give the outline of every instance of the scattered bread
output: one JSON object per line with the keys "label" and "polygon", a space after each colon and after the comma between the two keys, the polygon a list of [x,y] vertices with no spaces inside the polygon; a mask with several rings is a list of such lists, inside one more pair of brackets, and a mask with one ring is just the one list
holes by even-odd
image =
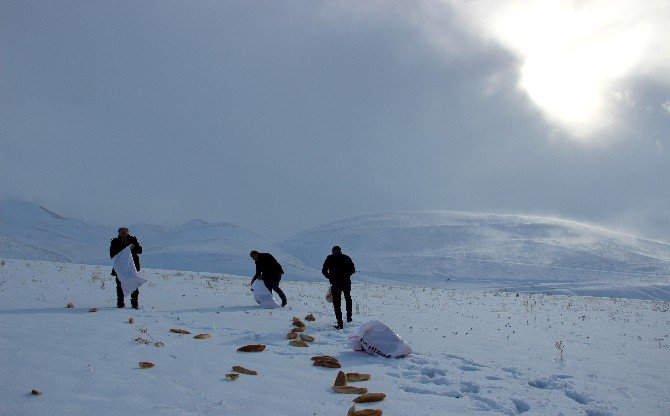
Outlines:
{"label": "scattered bread", "polygon": [[305,329],[305,327],[297,327],[292,329],[292,332],[296,333],[303,332]]}
{"label": "scattered bread", "polygon": [[339,371],[336,377],[334,384],[334,386],[346,386],[347,384],[347,378],[344,372],[343,371]]}
{"label": "scattered bread", "polygon": [[90,308],[89,311],[90,312],[92,313],[97,312],[97,308]]}
{"label": "scattered bread", "polygon": [[31,392],[32,395],[42,395],[42,392],[38,390],[34,389]]}
{"label": "scattered bread", "polygon": [[129,324],[134,324],[134,318],[132,317],[130,317],[128,321]]}
{"label": "scattered bread", "polygon": [[290,332],[287,334],[287,338],[290,339],[296,339],[298,338],[298,334],[294,332]]}
{"label": "scattered bread", "polygon": [[368,394],[363,394],[360,396],[354,399],[355,404],[356,403],[365,403],[376,402],[384,400],[386,396],[384,393],[366,393]]}
{"label": "scattered bread", "polygon": [[206,333],[201,333],[203,334],[198,334],[193,337],[195,339],[199,339],[199,340],[203,339],[207,339],[211,338],[211,335]]}
{"label": "scattered bread", "polygon": [[305,327],[305,324],[297,317],[293,317],[293,318],[292,322],[294,326],[299,327]]}
{"label": "scattered bread", "polygon": [[146,369],[151,368],[155,366],[153,363],[149,362],[139,362],[139,367],[142,369]]}
{"label": "scattered bread", "polygon": [[304,341],[312,342],[316,339],[315,338],[309,335],[303,334],[299,334],[300,339],[302,339]]}
{"label": "scattered bread", "polygon": [[244,374],[251,375],[258,375],[257,371],[251,370],[241,366],[233,366],[232,369],[233,371]]}
{"label": "scattered bread", "polygon": [[159,341],[155,342],[154,341],[154,346],[157,347],[163,347],[165,344],[163,342]]}
{"label": "scattered bread", "polygon": [[369,391],[365,388],[350,386],[332,386],[333,390],[337,393],[344,394],[358,394],[360,395],[365,394]]}
{"label": "scattered bread", "polygon": [[347,414],[347,416],[380,416],[383,414],[382,410],[378,409],[368,409],[356,410],[354,404],[349,410]]}
{"label": "scattered bread", "polygon": [[290,341],[289,340],[289,344],[293,346],[300,347],[309,347],[309,346],[305,341],[297,339],[295,339]]}
{"label": "scattered bread", "polygon": [[73,303],[69,303],[65,306],[68,308],[74,308],[74,304]]}
{"label": "scattered bread", "polygon": [[237,351],[246,352],[259,352],[263,351],[266,347],[265,345],[259,344],[253,344],[249,345],[246,345],[238,348]]}
{"label": "scattered bread", "polygon": [[338,359],[334,357],[325,355],[321,355],[319,356],[315,356],[311,357],[311,360],[314,361],[333,361],[338,362]]}
{"label": "scattered bread", "polygon": [[313,314],[309,314],[303,318],[307,321],[314,321],[316,320]]}
{"label": "scattered bread", "polygon": [[341,364],[340,363],[336,361],[324,360],[317,360],[313,362],[313,366],[317,366],[331,368],[341,368]]}
{"label": "scattered bread", "polygon": [[348,382],[352,382],[365,381],[370,379],[371,375],[370,374],[360,373],[347,373],[346,376]]}
{"label": "scattered bread", "polygon": [[172,328],[174,329],[170,329],[170,332],[180,334],[192,334],[188,331],[183,329],[176,329]]}
{"label": "scattered bread", "polygon": [[236,380],[238,379],[240,375],[237,373],[227,373],[229,374],[225,374],[225,377],[231,380]]}

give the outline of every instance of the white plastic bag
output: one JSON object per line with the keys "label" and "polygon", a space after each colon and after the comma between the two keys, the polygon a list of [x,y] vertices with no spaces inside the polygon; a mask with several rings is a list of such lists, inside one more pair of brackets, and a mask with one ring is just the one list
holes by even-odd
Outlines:
{"label": "white plastic bag", "polygon": [[257,303],[263,308],[269,309],[274,308],[279,308],[280,306],[274,298],[271,292],[267,288],[264,283],[261,279],[257,279],[251,286],[251,290]]}
{"label": "white plastic bag", "polygon": [[332,292],[330,286],[325,296],[326,301],[329,303],[333,303],[333,297]]}
{"label": "white plastic bag", "polygon": [[137,271],[132,257],[131,246],[129,245],[112,258],[114,270],[115,271],[120,282],[124,297],[126,297],[136,290],[147,281],[140,277]]}
{"label": "white plastic bag", "polygon": [[356,351],[365,351],[372,354],[380,355],[387,358],[397,358],[405,356],[412,352],[411,347],[404,342],[401,337],[394,332],[386,325],[379,321],[374,320],[363,324],[358,328],[349,336],[348,347]]}

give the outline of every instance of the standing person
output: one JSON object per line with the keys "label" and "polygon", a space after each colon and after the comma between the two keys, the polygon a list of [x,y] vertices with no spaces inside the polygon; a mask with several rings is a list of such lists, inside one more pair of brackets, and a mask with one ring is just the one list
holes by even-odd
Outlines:
{"label": "standing person", "polygon": [[[127,246],[131,245],[131,252],[136,269],[139,273],[140,269],[139,254],[142,254],[142,248],[138,242],[137,238],[129,234],[128,228],[124,227],[118,228],[118,237],[111,240],[110,249],[110,258],[114,258],[119,253],[124,250]],[[117,303],[117,307],[121,308],[125,307],[123,291],[115,270],[113,269],[111,274],[115,277],[116,281]],[[131,293],[131,307],[138,310],[138,301],[139,291],[138,289]]]}
{"label": "standing person", "polygon": [[344,294],[346,304],[347,322],[352,322],[352,301],[350,293],[351,289],[351,275],[355,273],[355,267],[353,262],[349,256],[343,254],[339,246],[332,247],[332,254],[327,257],[323,265],[322,274],[330,281],[334,309],[337,321],[336,329],[343,329],[343,323],[341,307],[341,295]]}
{"label": "standing person", "polygon": [[260,253],[256,250],[250,251],[250,257],[256,262],[256,271],[251,283],[252,285],[255,280],[260,278],[270,292],[274,291],[278,294],[282,301],[281,307],[287,306],[287,299],[284,293],[279,287],[281,276],[284,272],[281,266],[275,258],[269,253]]}

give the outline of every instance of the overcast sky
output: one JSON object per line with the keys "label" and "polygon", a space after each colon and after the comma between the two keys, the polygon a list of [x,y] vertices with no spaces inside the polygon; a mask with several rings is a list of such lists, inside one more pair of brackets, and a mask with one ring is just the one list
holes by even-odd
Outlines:
{"label": "overcast sky", "polygon": [[112,226],[138,222],[177,224],[194,218],[235,223],[274,240],[337,219],[370,213],[441,209],[480,212],[543,214],[599,223],[670,241],[670,7],[669,1],[418,1],[89,1],[0,1],[0,196],[39,202],[62,215]]}

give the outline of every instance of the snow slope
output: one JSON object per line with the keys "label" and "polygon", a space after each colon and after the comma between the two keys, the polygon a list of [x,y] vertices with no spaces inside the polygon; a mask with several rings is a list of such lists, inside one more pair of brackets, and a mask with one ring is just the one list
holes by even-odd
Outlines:
{"label": "snow slope", "polygon": [[64,262],[68,260],[55,253],[17,241],[2,234],[0,234],[0,258],[7,258],[29,260],[34,260],[55,261]]}
{"label": "snow slope", "polygon": [[[150,281],[140,291],[140,311],[115,308],[114,286],[106,267],[34,261],[4,260],[0,267],[0,415],[260,415],[345,415],[355,396],[335,394],[330,389],[338,370],[312,367],[310,357],[321,353],[338,357],[345,371],[371,373],[371,380],[355,384],[388,395],[383,402],[358,407],[383,409],[385,415],[532,415],[670,415],[667,387],[670,383],[670,305],[665,302],[535,294],[452,290],[354,284],[354,322],[342,331],[332,329],[332,309],[324,302],[324,283],[282,281],[282,286],[290,298],[287,309],[258,310],[248,289],[248,279],[225,275],[143,269],[141,275]],[[345,349],[347,334],[358,324],[374,319],[387,323],[413,347],[414,353],[404,359],[387,359]],[[303,317],[312,312],[317,318],[304,332],[317,338],[307,349],[290,346],[286,337],[293,316]],[[242,375],[236,382],[223,377],[235,364],[259,371],[257,376]],[[260,343],[268,347],[261,353],[237,353],[238,346]],[[170,328],[189,329],[193,335],[172,334]],[[139,361],[153,361],[155,368],[139,369]],[[211,333],[212,339],[194,340],[193,334]],[[44,392],[39,396],[30,395],[32,388]],[[75,303],[73,309],[64,308],[67,302]]]}
{"label": "snow slope", "polygon": [[[302,280],[319,279],[320,271],[305,266],[302,262],[263,238],[243,228],[227,223],[209,223],[199,220],[194,220],[175,227],[146,224],[129,225],[131,233],[137,236],[144,250],[141,260],[142,267],[230,273],[247,275],[253,274],[255,265],[248,255],[251,250],[270,251],[283,265],[287,278],[297,278]],[[109,264],[109,243],[117,234],[116,229],[87,223],[61,216],[39,205],[21,201],[5,200],[0,202],[0,232],[13,240],[54,253],[59,258],[42,258],[46,260],[67,260],[80,263],[97,264]],[[5,255],[10,258],[15,256]]]}
{"label": "snow slope", "polygon": [[[436,212],[411,213],[364,216],[325,225],[299,234],[277,245],[248,230],[228,223],[210,223],[194,220],[176,227],[145,224],[130,225],[131,233],[137,236],[144,249],[141,259],[142,267],[251,275],[255,267],[248,254],[252,249],[271,252],[283,265],[286,279],[305,280],[323,280],[320,269],[333,244],[339,244],[354,259],[358,270],[355,279],[362,281],[447,288],[478,288],[670,300],[670,245],[625,235],[582,223],[542,217]],[[116,235],[116,230],[62,217],[39,205],[15,201],[0,202],[0,233],[16,242],[49,252],[58,257],[29,256],[46,260],[66,260],[83,263],[109,265],[108,251],[110,239]],[[28,258],[12,248],[3,255],[9,258]]]}
{"label": "snow slope", "polygon": [[437,211],[363,216],[332,223],[298,234],[282,243],[282,247],[312,267],[319,267],[335,243],[354,259],[361,276],[373,276],[378,281],[395,281],[435,287],[459,288],[476,287],[495,289],[525,290],[629,296],[634,297],[670,299],[670,245],[630,236],[586,224],[552,218],[512,215],[494,215]]}
{"label": "snow slope", "polygon": [[109,240],[114,234],[110,228],[89,224],[78,220],[63,217],[39,205],[27,202],[11,200],[1,200],[0,205],[0,233],[17,241],[52,252],[70,261],[99,263],[108,259]]}
{"label": "snow slope", "polygon": [[148,267],[208,272],[223,272],[242,275],[253,275],[255,266],[249,255],[250,251],[255,249],[262,252],[271,252],[281,263],[288,278],[298,278],[304,280],[317,279],[321,272],[307,267],[301,262],[272,243],[246,229],[227,223],[209,223],[199,220],[194,220],[180,226],[153,233],[143,233],[143,226],[132,227],[144,238],[140,241],[143,247],[142,263]]}

